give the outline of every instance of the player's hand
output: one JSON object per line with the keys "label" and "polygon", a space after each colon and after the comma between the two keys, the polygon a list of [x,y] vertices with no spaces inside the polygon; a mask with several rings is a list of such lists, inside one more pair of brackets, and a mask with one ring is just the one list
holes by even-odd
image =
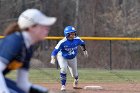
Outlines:
{"label": "player's hand", "polygon": [[51,56],[51,61],[50,62],[51,64],[55,64],[55,57],[53,56]]}
{"label": "player's hand", "polygon": [[88,57],[88,53],[87,50],[84,50],[83,52],[85,57],[89,58]]}
{"label": "player's hand", "polygon": [[32,85],[30,89],[29,93],[49,93],[49,90],[46,88],[42,86],[36,85]]}

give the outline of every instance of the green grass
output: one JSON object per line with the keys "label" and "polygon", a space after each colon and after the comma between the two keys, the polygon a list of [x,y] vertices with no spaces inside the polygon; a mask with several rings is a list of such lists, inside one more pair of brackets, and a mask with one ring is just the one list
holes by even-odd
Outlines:
{"label": "green grass", "polygon": [[100,70],[86,69],[82,69],[80,70],[79,70],[82,83],[83,82],[126,82],[131,83],[136,82],[140,82],[140,71],[124,70],[111,70],[113,71],[105,70]]}
{"label": "green grass", "polygon": [[[140,71],[136,70],[111,70],[113,71],[106,70],[90,69],[78,69],[79,75],[79,81],[85,83],[90,83],[97,82],[102,83],[107,82],[116,83],[120,82],[125,83],[136,83],[140,82]],[[31,81],[35,83],[49,83],[47,82],[51,83],[60,82],[59,79],[60,75],[59,77],[59,70],[57,70],[53,68],[50,68],[46,69],[31,69],[30,72],[30,76],[29,74],[30,80]],[[15,79],[16,75],[16,71],[13,71],[13,72],[7,75],[9,77],[13,79]],[[72,82],[73,81],[73,77],[72,79],[68,70],[67,80],[68,82]]]}

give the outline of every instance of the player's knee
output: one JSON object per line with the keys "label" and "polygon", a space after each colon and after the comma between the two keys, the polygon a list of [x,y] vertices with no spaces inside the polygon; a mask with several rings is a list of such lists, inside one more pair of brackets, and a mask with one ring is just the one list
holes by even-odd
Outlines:
{"label": "player's knee", "polygon": [[61,73],[62,73],[66,74],[67,72],[67,68],[63,67],[62,69],[61,67]]}

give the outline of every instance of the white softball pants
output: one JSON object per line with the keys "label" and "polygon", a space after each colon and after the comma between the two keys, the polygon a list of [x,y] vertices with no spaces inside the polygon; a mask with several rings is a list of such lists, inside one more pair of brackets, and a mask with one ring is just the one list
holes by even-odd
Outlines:
{"label": "white softball pants", "polygon": [[76,57],[72,59],[65,59],[62,55],[60,51],[57,55],[57,59],[60,67],[60,73],[66,74],[67,72],[67,68],[69,68],[70,73],[72,77],[77,77],[78,76],[77,65],[77,57]]}

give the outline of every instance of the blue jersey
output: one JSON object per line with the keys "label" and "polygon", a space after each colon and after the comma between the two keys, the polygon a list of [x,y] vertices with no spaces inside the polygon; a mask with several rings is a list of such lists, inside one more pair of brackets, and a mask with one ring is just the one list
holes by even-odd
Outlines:
{"label": "blue jersey", "polygon": [[6,63],[7,68],[5,69],[3,73],[5,74],[11,70],[17,69],[20,68],[29,69],[29,62],[31,58],[33,53],[32,48],[27,49],[25,45],[25,44],[22,34],[18,32],[17,32],[15,33],[14,33],[10,35],[5,37],[0,44],[0,57],[1,63],[2,61],[5,65]]}
{"label": "blue jersey", "polygon": [[76,37],[72,40],[68,40],[66,37],[61,40],[59,42],[56,46],[51,55],[52,56],[56,56],[59,51],[61,52],[63,57],[66,59],[74,59],[72,58],[76,57],[78,50],[78,46],[81,45],[85,44],[85,42],[78,37]]}

